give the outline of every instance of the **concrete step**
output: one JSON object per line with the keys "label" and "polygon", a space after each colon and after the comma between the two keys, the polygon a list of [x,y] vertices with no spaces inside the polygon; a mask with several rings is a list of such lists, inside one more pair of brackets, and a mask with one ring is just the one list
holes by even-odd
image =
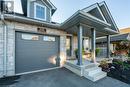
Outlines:
{"label": "concrete step", "polygon": [[100,72],[99,72],[90,76],[91,75],[87,75],[87,74],[83,76],[90,80],[94,82],[103,78],[107,76],[107,73],[106,73],[102,71]]}
{"label": "concrete step", "polygon": [[91,68],[99,66],[97,65],[99,64],[91,63],[89,64],[88,64],[83,68],[87,69]]}
{"label": "concrete step", "polygon": [[98,73],[93,75],[93,79],[95,80],[92,81],[96,81],[101,79],[107,76],[107,73],[102,71]]}
{"label": "concrete step", "polygon": [[97,67],[91,67],[93,68],[85,69],[84,74],[86,74],[90,76],[91,76],[97,73],[102,71],[101,68]]}
{"label": "concrete step", "polygon": [[92,63],[93,64],[89,64],[85,66],[85,69],[88,69],[96,66],[96,65]]}

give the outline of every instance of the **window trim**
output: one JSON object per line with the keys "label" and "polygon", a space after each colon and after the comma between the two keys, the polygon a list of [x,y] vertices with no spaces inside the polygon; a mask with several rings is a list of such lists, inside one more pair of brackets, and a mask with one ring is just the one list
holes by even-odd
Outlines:
{"label": "window trim", "polygon": [[[35,2],[34,5],[34,18],[37,19],[41,20],[46,21],[46,6],[40,4]],[[45,10],[45,18],[44,19],[40,18],[39,19],[36,15],[36,6],[39,6],[44,8]]]}
{"label": "window trim", "polygon": [[[21,38],[22,40],[31,41],[38,41],[39,40],[39,36],[34,34],[31,34],[27,33],[28,34],[23,33],[21,34]],[[33,36],[37,36],[37,39],[27,39],[22,36],[24,35],[29,35],[33,37]]]}
{"label": "window trim", "polygon": [[[43,38],[43,41],[48,42],[52,42],[56,42],[56,37],[52,36],[45,35],[41,38]],[[49,37],[47,38],[52,37],[54,40],[55,41],[51,40],[51,41],[48,39],[49,40],[45,40],[45,37]]]}

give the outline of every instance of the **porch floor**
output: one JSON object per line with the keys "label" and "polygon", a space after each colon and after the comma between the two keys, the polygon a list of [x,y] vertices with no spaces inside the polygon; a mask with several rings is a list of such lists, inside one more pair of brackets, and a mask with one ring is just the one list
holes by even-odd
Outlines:
{"label": "porch floor", "polygon": [[[68,60],[66,61],[72,64],[77,65],[77,62],[79,61],[75,60]],[[92,63],[91,62],[87,60],[83,60],[82,63],[83,65],[87,65]]]}

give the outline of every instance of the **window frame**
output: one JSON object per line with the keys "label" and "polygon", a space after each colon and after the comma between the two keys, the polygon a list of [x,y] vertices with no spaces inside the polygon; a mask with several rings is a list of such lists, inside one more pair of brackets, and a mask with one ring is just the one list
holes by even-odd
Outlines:
{"label": "window frame", "polygon": [[[43,41],[48,42],[56,42],[56,37],[52,36],[49,36],[45,35],[41,38],[43,38]],[[45,37],[52,38],[55,40],[48,40],[50,39],[46,40]]]}
{"label": "window frame", "polygon": [[[21,34],[21,38],[22,40],[31,41],[38,41],[40,39],[39,35],[32,34],[28,34],[27,32],[27,34],[23,33]],[[25,38],[24,35],[31,36],[32,37],[36,36],[37,38],[38,39],[33,39]]]}
{"label": "window frame", "polygon": [[[41,20],[46,21],[46,10],[46,6],[40,4],[35,2],[34,5],[34,18],[37,19]],[[36,10],[36,6],[39,6],[44,8],[45,10],[45,15],[44,13],[45,17],[45,18],[38,18],[36,14],[37,13]]]}

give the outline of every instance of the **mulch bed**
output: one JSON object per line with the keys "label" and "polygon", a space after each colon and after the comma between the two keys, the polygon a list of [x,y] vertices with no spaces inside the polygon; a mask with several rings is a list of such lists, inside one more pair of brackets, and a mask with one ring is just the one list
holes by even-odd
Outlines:
{"label": "mulch bed", "polygon": [[[105,63],[104,65],[100,65],[98,66],[102,68],[102,71],[107,72],[107,76],[111,77],[126,83],[129,84],[130,84],[130,65],[130,61],[124,61],[117,59],[116,60],[114,59],[112,63]],[[123,61],[120,63],[114,63],[116,62],[120,62],[118,61]],[[126,63],[128,67],[129,65],[129,67],[125,68],[122,67],[126,67]]]}
{"label": "mulch bed", "polygon": [[111,77],[126,83],[129,84],[130,84],[130,70],[127,70],[123,71],[123,72],[116,69],[110,69],[110,72],[107,73],[107,76]]}

